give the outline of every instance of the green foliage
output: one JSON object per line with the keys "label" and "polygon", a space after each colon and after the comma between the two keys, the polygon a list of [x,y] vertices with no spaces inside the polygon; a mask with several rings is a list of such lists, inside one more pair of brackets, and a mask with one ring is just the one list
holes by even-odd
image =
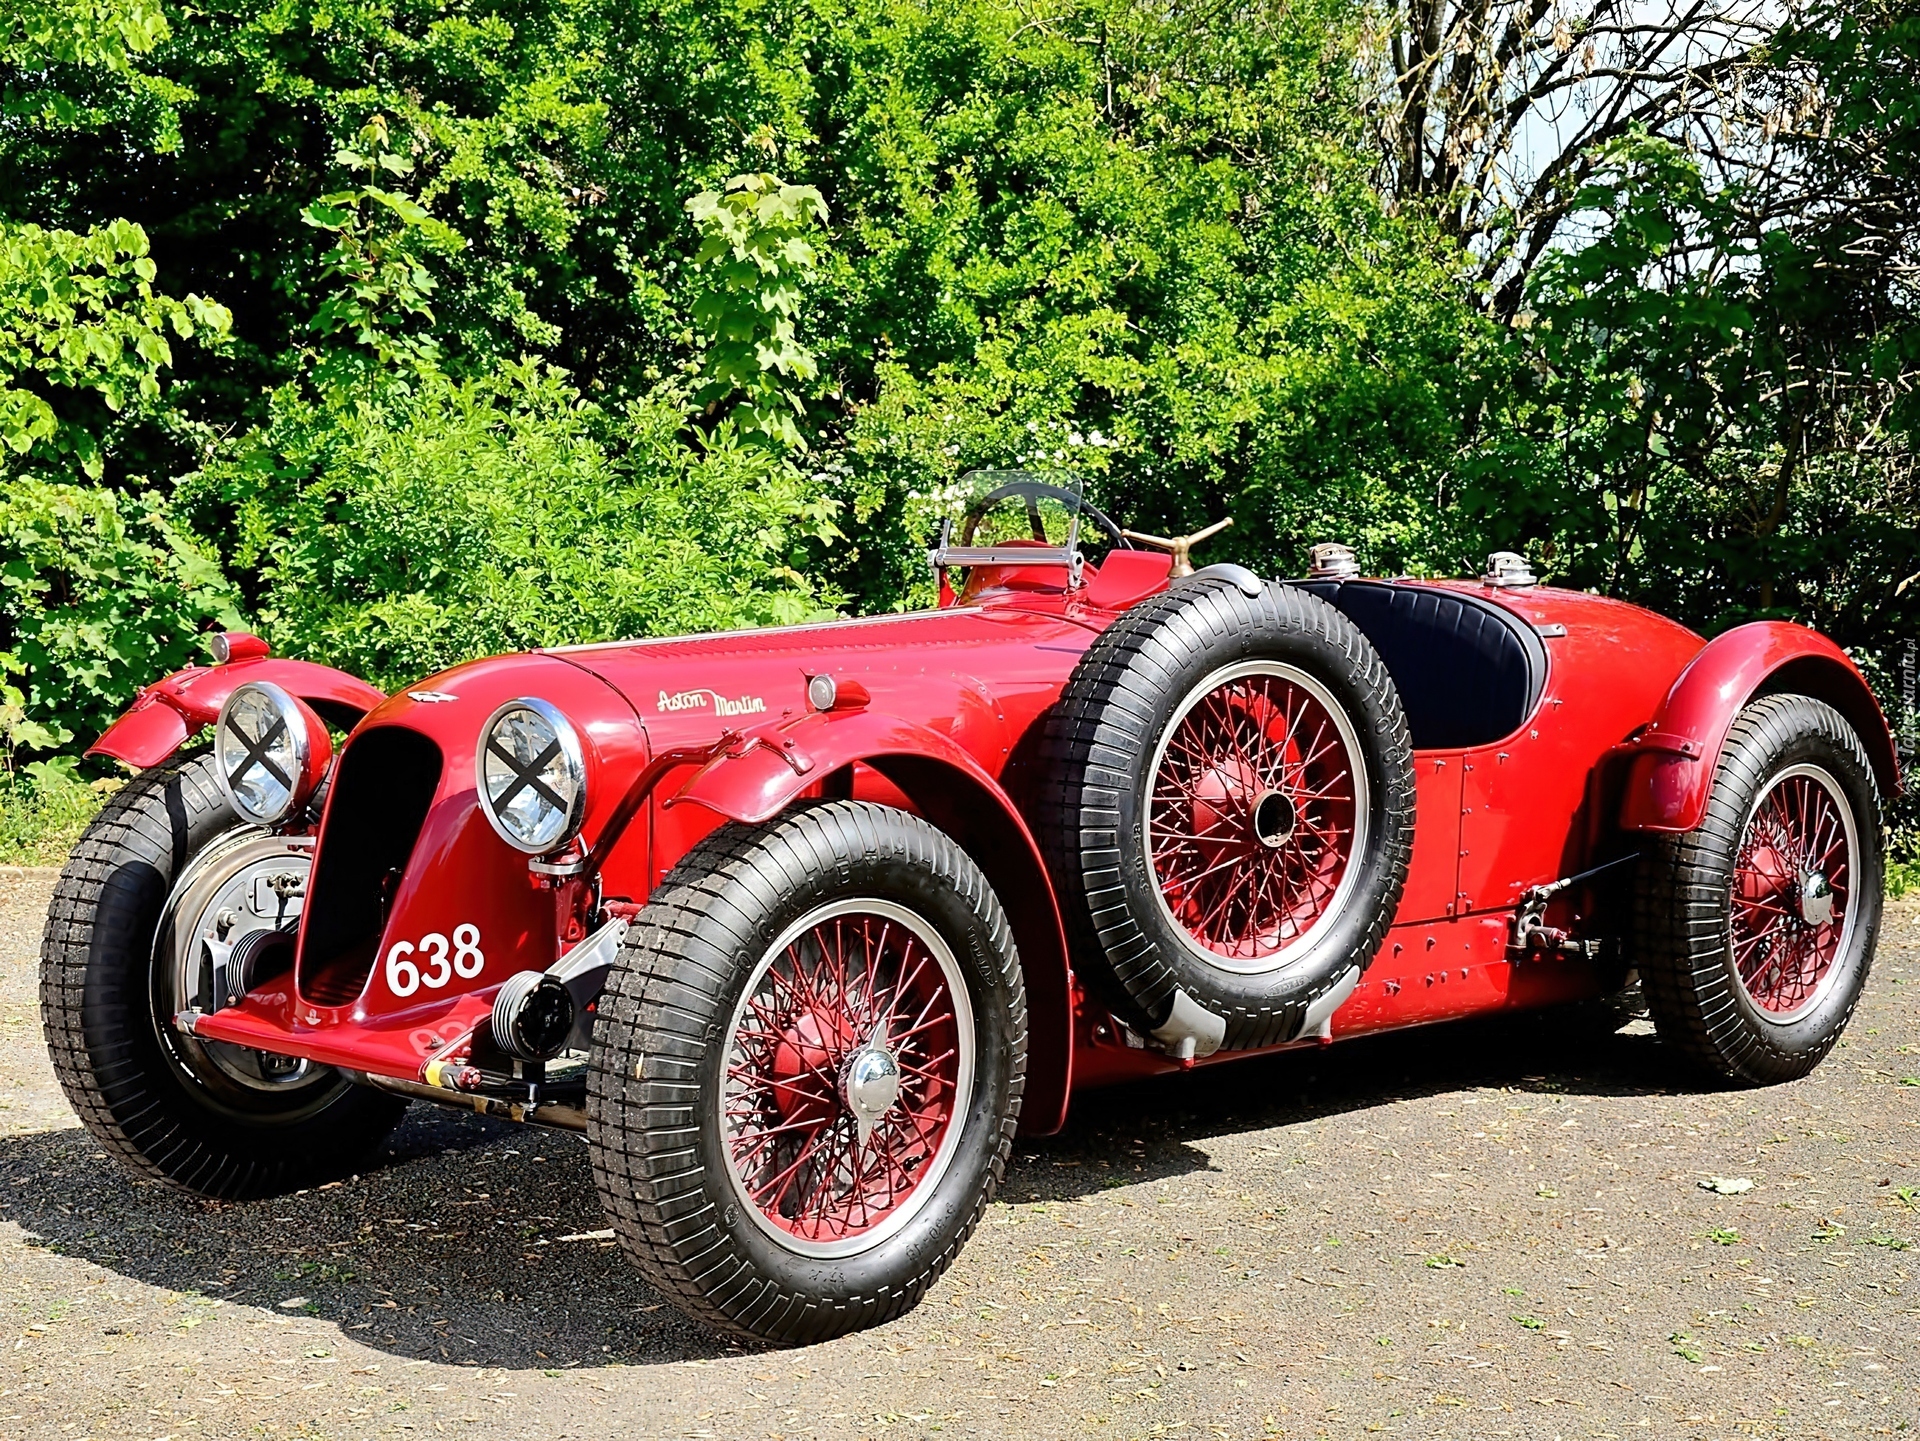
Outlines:
{"label": "green foliage", "polygon": [[[0,759],[10,773],[22,752],[53,751],[73,739],[70,731],[36,719],[27,710],[25,693],[11,681],[25,671],[25,664],[12,654],[0,652]],[[71,763],[72,757],[57,757],[61,761]]]}
{"label": "green foliage", "polygon": [[347,347],[331,350],[314,378],[322,387],[341,383],[365,367],[436,368],[441,350],[430,331],[436,319],[427,300],[437,284],[427,264],[430,253],[450,254],[463,248],[464,240],[410,197],[373,182],[384,173],[403,178],[413,170],[412,161],[388,148],[389,134],[385,118],[375,114],[359,132],[366,153],[343,147],[334,154],[335,163],[352,172],[366,172],[370,179],[357,187],[324,195],[300,212],[304,224],[334,234],[334,246],[317,261],[323,283],[333,286],[316,311],[311,327],[323,341],[347,342]]}
{"label": "green foliage", "polygon": [[97,481],[104,471],[98,420],[72,408],[70,392],[91,392],[115,415],[133,404],[153,404],[161,398],[160,372],[174,360],[167,332],[188,340],[203,332],[216,339],[227,332],[231,317],[224,307],[191,294],[181,301],[154,292],[155,266],[142,228],[125,220],[116,220],[82,234],[0,222],[0,447],[0,476],[24,458],[57,466],[72,465]]}
{"label": "green foliage", "polygon": [[56,866],[63,863],[71,846],[99,810],[105,796],[120,785],[116,779],[106,779],[90,784],[74,776],[71,765],[62,769],[43,762],[30,764],[18,770],[0,768],[0,865]]}
{"label": "green foliage", "polygon": [[[1758,616],[1794,617],[1833,632],[1892,700],[1899,642],[1920,632],[1920,509],[1912,462],[1920,32],[1903,0],[1822,0],[1797,12],[1753,86],[1780,94],[1788,161],[1741,190],[1712,191],[1685,154],[1636,136],[1606,151],[1579,206],[1591,225],[1536,273],[1520,325],[1498,324],[1436,216],[1383,202],[1359,117],[1364,14],[1336,0],[1222,9],[1109,0],[659,0],[530,0],[449,7],[440,0],[33,0],[0,23],[0,389],[9,467],[170,556],[159,527],[226,574],[155,610],[156,662],[231,597],[281,646],[395,682],[488,649],[900,606],[925,597],[924,524],[933,498],[975,465],[1073,466],[1122,522],[1165,533],[1236,518],[1205,555],[1295,574],[1315,540],[1348,540],[1378,572],[1473,573],[1490,548],[1523,548],[1554,579],[1638,598],[1707,631]],[[69,683],[52,672],[72,655],[6,641],[25,712],[81,741],[146,674],[131,658]],[[15,582],[66,575],[64,554],[20,547]]]}
{"label": "green foliage", "polygon": [[975,465],[1070,464],[1090,473],[1101,501],[1146,529],[1188,529],[1228,512],[1240,523],[1207,553],[1280,571],[1298,565],[1312,541],[1365,529],[1389,562],[1428,550],[1430,473],[1458,444],[1463,351],[1484,332],[1450,258],[1419,220],[1387,217],[1340,118],[1350,93],[1340,14],[1315,6],[1165,22],[1131,6],[1056,6],[1032,16],[981,3],[954,7],[874,6],[858,35],[833,28],[795,38],[845,57],[819,67],[808,129],[840,137],[821,183],[839,227],[817,291],[817,346],[831,388],[811,409],[823,470],[851,507],[850,543],[823,559],[866,607],[898,605],[925,576],[915,504]]}
{"label": "green foliage", "polygon": [[1895,860],[1889,862],[1887,872],[1887,892],[1891,897],[1900,898],[1915,889],[1920,889],[1920,860]]}
{"label": "green foliage", "polygon": [[128,69],[134,56],[150,51],[171,32],[159,0],[11,0],[5,14],[0,16],[0,56],[11,62],[93,65],[118,70]]}
{"label": "green foliage", "polygon": [[1534,362],[1516,391],[1518,427],[1538,446],[1529,463],[1541,481],[1520,498],[1502,480],[1512,473],[1511,448],[1489,447],[1487,477],[1495,492],[1470,491],[1467,504],[1508,519],[1503,541],[1539,541],[1556,571],[1581,585],[1662,602],[1710,629],[1767,616],[1801,619],[1855,645],[1920,617],[1893,584],[1915,554],[1913,522],[1920,493],[1900,468],[1863,471],[1860,459],[1896,443],[1871,374],[1821,327],[1822,283],[1797,235],[1755,224],[1751,196],[1735,191],[1708,193],[1692,160],[1664,141],[1637,139],[1613,147],[1579,203],[1606,218],[1590,244],[1551,258],[1537,273],[1527,347]]}
{"label": "green foliage", "polygon": [[[1051,0],[1029,13],[989,0],[807,0],[772,11],[763,0],[675,0],[647,9],[571,0],[453,13],[425,0],[376,0],[344,10],[312,0],[238,0],[214,10],[181,10],[147,69],[180,91],[164,104],[102,92],[84,124],[28,128],[5,145],[23,182],[0,209],[92,211],[136,192],[172,289],[216,292],[246,320],[231,362],[193,370],[181,410],[202,426],[241,431],[265,418],[260,399],[303,370],[317,312],[328,338],[418,336],[459,377],[538,352],[611,412],[689,368],[703,377],[698,399],[749,441],[810,450],[809,473],[844,503],[844,540],[815,548],[809,566],[864,608],[898,605],[923,570],[908,498],[973,463],[1007,464],[1033,434],[1102,436],[1085,454],[1112,478],[1106,497],[1144,526],[1179,528],[1230,510],[1242,521],[1216,553],[1286,567],[1326,533],[1365,531],[1389,563],[1430,550],[1432,473],[1460,443],[1465,347],[1486,344],[1470,295],[1420,219],[1385,216],[1357,145],[1346,8],[1327,0],[1253,12],[1166,14],[1119,0]],[[347,216],[315,154],[379,157],[383,145],[358,139],[371,114],[385,117],[388,150],[413,164],[411,196],[465,243],[411,267],[339,243]],[[149,437],[148,473],[178,475],[200,464],[199,445],[172,433]],[[838,228],[824,251],[810,255],[829,203]],[[95,160],[106,137],[124,160],[109,174]],[[388,211],[376,245],[410,235]],[[203,140],[172,149],[147,137],[171,131]],[[794,323],[802,285],[808,296],[804,343]],[[385,205],[362,194],[362,226]]]}
{"label": "green foliage", "polygon": [[692,318],[708,340],[699,368],[704,382],[694,395],[695,403],[712,407],[738,394],[741,400],[726,414],[743,437],[761,439],[783,450],[806,447],[795,420],[806,413],[802,398],[788,382],[811,382],[819,372],[816,357],[795,336],[803,288],[816,277],[816,251],[806,237],[816,222],[825,224],[828,211],[818,189],[784,183],[769,173],[733,176],[723,193],[703,191],[685,202],[701,242],[693,261],[701,280],[692,302]]}
{"label": "green foliage", "polygon": [[1863,421],[1854,424],[1853,489],[1885,496],[1894,512],[1892,541],[1879,547],[1888,563],[1856,599],[1868,641],[1855,650],[1903,739],[1906,792],[1891,808],[1895,855],[1903,858],[1908,885],[1920,866],[1920,790],[1912,782],[1920,731],[1912,684],[1914,647],[1920,644],[1920,490],[1912,441],[1920,414],[1920,322],[1914,280],[1920,273],[1920,229],[1912,221],[1920,206],[1920,15],[1907,0],[1817,0],[1794,13],[1777,39],[1775,54],[1786,104],[1809,92],[1829,104],[1792,144],[1800,193],[1790,223],[1802,309],[1819,348],[1818,364],[1844,382]]}
{"label": "green foliage", "polygon": [[213,558],[154,491],[126,497],[102,489],[19,477],[0,490],[0,680],[15,678],[0,695],[0,713],[8,714],[6,748],[43,752],[77,738],[90,743],[140,688],[155,678],[204,658],[198,637],[204,629],[239,625],[234,594]]}
{"label": "green foliage", "polygon": [[[56,752],[105,728],[140,685],[195,658],[195,634],[209,619],[237,623],[231,591],[216,562],[172,518],[160,494],[120,495],[78,482],[105,478],[116,444],[136,421],[165,411],[162,375],[174,362],[172,339],[221,343],[232,324],[227,308],[193,293],[177,300],[155,287],[157,269],[144,228],[123,218],[94,217],[80,230],[0,215],[0,859],[56,860],[100,798],[75,775],[76,758]],[[68,126],[80,116],[87,77],[102,71],[129,78],[136,56],[152,51],[170,32],[155,0],[24,0],[0,15],[0,68],[9,127]],[[155,93],[144,77],[133,77],[133,89]]]}
{"label": "green foliage", "polygon": [[796,473],[762,448],[738,444],[726,426],[704,447],[685,443],[685,407],[671,391],[627,405],[616,417],[584,402],[558,372],[528,361],[481,380],[457,381],[426,371],[412,388],[358,389],[312,399],[287,386],[263,429],[186,484],[188,503],[232,511],[235,563],[260,575],[257,623],[282,651],[355,669],[390,689],[465,658],[553,644],[795,621],[820,614],[832,603],[793,566],[803,537],[831,534],[831,512]]}
{"label": "green foliage", "polygon": [[[1639,137],[1610,146],[1578,204],[1601,219],[1589,244],[1552,257],[1537,270],[1515,347],[1527,360],[1498,400],[1499,421],[1464,467],[1456,503],[1490,541],[1531,550],[1563,582],[1643,601],[1710,632],[1758,618],[1792,619],[1821,629],[1851,650],[1897,729],[1912,724],[1898,671],[1920,623],[1920,486],[1908,423],[1914,368],[1898,357],[1917,331],[1877,278],[1856,273],[1840,252],[1862,236],[1840,243],[1826,214],[1768,223],[1766,198],[1744,189],[1707,190],[1692,159],[1668,143]],[[1913,855],[1920,838],[1920,811],[1910,793],[1891,810],[1896,855]]]}

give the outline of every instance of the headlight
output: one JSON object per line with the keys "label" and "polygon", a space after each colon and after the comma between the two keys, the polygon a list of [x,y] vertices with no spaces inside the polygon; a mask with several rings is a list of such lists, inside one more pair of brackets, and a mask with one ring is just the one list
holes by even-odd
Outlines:
{"label": "headlight", "polygon": [[259,681],[240,685],[228,697],[217,720],[214,746],[218,781],[231,807],[245,819],[268,826],[286,820],[308,801],[331,756],[331,743],[323,723],[306,705],[274,683]]}
{"label": "headlight", "polygon": [[535,697],[510,701],[495,711],[484,726],[476,756],[476,782],[482,809],[496,831],[510,845],[529,854],[544,854],[560,848],[577,833],[585,814],[586,772],[584,752],[575,729],[557,708]]}

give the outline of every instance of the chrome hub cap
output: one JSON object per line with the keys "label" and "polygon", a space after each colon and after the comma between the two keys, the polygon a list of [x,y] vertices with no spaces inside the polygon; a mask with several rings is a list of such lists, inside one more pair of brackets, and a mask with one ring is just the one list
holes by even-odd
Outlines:
{"label": "chrome hub cap", "polygon": [[841,1088],[844,1101],[854,1120],[860,1145],[866,1145],[874,1126],[896,1102],[901,1091],[902,1075],[898,1060],[882,1043],[884,1037],[877,1035],[867,1045],[854,1053],[847,1062],[842,1073]]}
{"label": "chrome hub cap", "polygon": [[1834,895],[1831,885],[1821,873],[1814,871],[1804,876],[1799,885],[1798,906],[1802,921],[1811,926],[1825,926],[1831,921],[1834,909]]}

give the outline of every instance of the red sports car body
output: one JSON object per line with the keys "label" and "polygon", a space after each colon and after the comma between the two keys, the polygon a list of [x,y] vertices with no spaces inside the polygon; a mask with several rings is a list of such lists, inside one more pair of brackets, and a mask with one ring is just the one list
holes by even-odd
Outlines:
{"label": "red sports car body", "polygon": [[1807,1073],[1837,1041],[1868,978],[1883,894],[1882,798],[1899,785],[1890,733],[1861,674],[1829,640],[1790,623],[1746,624],[1709,641],[1640,607],[1537,584],[1521,556],[1496,552],[1482,582],[1361,578],[1346,547],[1319,546],[1307,578],[1265,582],[1236,565],[1190,568],[1191,543],[1133,536],[1055,479],[991,472],[933,552],[942,604],[928,612],[716,635],[570,647],[462,664],[392,695],[238,633],[213,638],[214,662],[153,684],[94,747],[139,771],[84,833],[55,892],[42,951],[42,1020],[58,1074],[84,1124],[133,1168],[196,1195],[242,1200],[355,1170],[417,1099],[585,1133],[601,1205],[629,1257],[667,1298],[717,1327],[760,1340],[803,1343],[889,1319],[924,1296],[984,1214],[1019,1131],[1057,1131],[1077,1089],[1404,1026],[1599,997],[1639,980],[1662,1041],[1705,1072],[1754,1085]]}
{"label": "red sports car body", "polygon": [[[228,663],[181,672],[151,687],[93,749],[140,769],[160,764],[246,681],[272,681],[351,732],[327,791],[294,970],[231,1007],[181,1018],[197,1036],[407,1084],[412,1094],[459,1092],[457,1057],[509,975],[548,968],[593,929],[597,912],[631,916],[694,843],[725,821],[761,823],[804,797],[854,796],[917,813],[957,840],[987,875],[1013,921],[1032,1015],[1022,1131],[1046,1134],[1062,1125],[1073,1089],[1191,1065],[1140,1043],[1079,980],[1031,816],[1037,729],[1089,645],[1124,612],[1170,585],[1168,555],[1117,549],[1072,587],[1048,568],[1000,568],[936,611],[728,634],[563,648],[460,665],[390,697],[334,670],[270,656],[250,637],[234,636]],[[1631,853],[1635,836],[1696,827],[1729,724],[1756,696],[1786,691],[1820,698],[1849,720],[1867,747],[1884,793],[1897,787],[1895,748],[1869,688],[1843,652],[1811,629],[1776,621],[1739,626],[1710,641],[1634,605],[1553,587],[1448,581],[1339,579],[1302,583],[1353,605],[1399,682],[1413,731],[1417,805],[1412,856],[1398,905],[1371,967],[1312,1042],[1596,995],[1620,983],[1621,957],[1598,942],[1618,932],[1599,880],[1560,889],[1524,915],[1528,895]],[[586,739],[588,800],[578,839],[592,876],[537,865],[499,839],[478,806],[474,763],[483,721],[504,703],[531,693],[562,709]],[[1443,673],[1482,654],[1458,643],[1462,616],[1490,625],[1496,652],[1482,668],[1505,689],[1475,709]],[[809,703],[809,681],[826,674],[837,684],[830,710]],[[495,1109],[567,1122],[536,1104]]]}

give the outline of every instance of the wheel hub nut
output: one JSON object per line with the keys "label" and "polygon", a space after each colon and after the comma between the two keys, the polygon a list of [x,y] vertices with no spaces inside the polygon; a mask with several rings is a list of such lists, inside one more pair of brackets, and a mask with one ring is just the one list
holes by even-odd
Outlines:
{"label": "wheel hub nut", "polygon": [[1831,885],[1822,873],[1815,871],[1805,875],[1800,882],[1798,902],[1800,915],[1803,921],[1812,926],[1824,926],[1832,920],[1834,906],[1834,899]]}
{"label": "wheel hub nut", "polygon": [[841,1087],[844,1100],[854,1118],[859,1141],[864,1147],[875,1124],[897,1100],[901,1089],[902,1075],[897,1059],[884,1046],[871,1042],[850,1056],[843,1070]]}
{"label": "wheel hub nut", "polygon": [[1260,796],[1253,809],[1253,826],[1256,837],[1261,844],[1269,848],[1277,849],[1291,839],[1296,821],[1296,812],[1292,801],[1278,790],[1269,789]]}

